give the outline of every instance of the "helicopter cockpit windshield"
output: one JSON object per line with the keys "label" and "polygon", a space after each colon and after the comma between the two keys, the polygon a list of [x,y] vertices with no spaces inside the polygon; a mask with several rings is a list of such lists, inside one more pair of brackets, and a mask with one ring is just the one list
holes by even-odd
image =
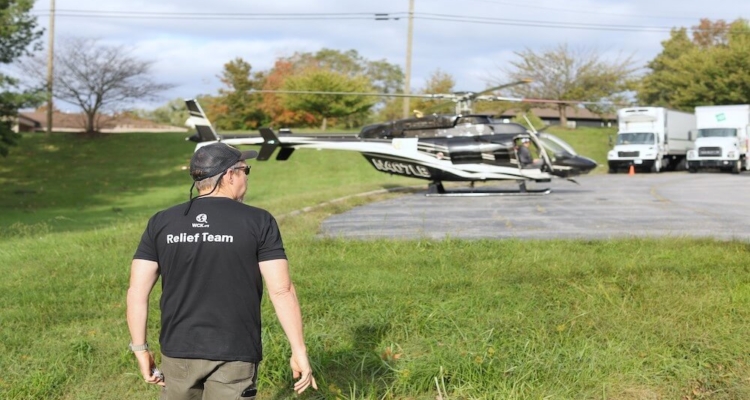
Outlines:
{"label": "helicopter cockpit windshield", "polygon": [[547,133],[539,133],[537,135],[543,147],[544,146],[547,153],[552,159],[561,158],[568,158],[576,156],[578,155],[571,146],[560,138],[554,135]]}

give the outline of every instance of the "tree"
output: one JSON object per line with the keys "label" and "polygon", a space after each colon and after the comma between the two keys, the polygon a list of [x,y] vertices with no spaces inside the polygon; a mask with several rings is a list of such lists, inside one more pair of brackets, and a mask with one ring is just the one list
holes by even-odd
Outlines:
{"label": "tree", "polygon": [[[140,60],[131,55],[131,49],[124,46],[103,45],[97,39],[83,38],[69,38],[61,42],[60,49],[56,50],[53,89],[53,94],[55,98],[80,107],[86,116],[86,132],[98,132],[98,117],[102,111],[115,111],[124,104],[138,100],[156,99],[159,92],[172,88],[174,85],[157,83],[151,80],[149,75],[153,62]],[[27,74],[43,81],[42,73],[45,69],[46,61],[43,57],[33,57],[24,63]]]}
{"label": "tree", "polygon": [[224,70],[219,77],[228,89],[220,89],[217,101],[211,105],[217,108],[213,110],[217,116],[216,125],[219,129],[241,130],[254,129],[268,121],[267,117],[260,106],[260,98],[249,91],[263,88],[265,77],[264,72],[251,73],[252,68],[249,63],[238,57],[224,65]]}
{"label": "tree", "polygon": [[[29,12],[33,5],[33,1],[27,0],[6,0],[0,2],[0,65],[12,63],[20,57],[29,54],[33,50],[38,50],[38,45],[33,45],[43,32],[37,28],[36,19],[30,16]],[[17,115],[18,109],[38,104],[40,98],[37,91],[30,90],[24,91],[19,90],[17,79],[0,73],[0,155],[7,156],[10,146],[16,145],[20,136],[11,130],[12,125]]]}
{"label": "tree", "polygon": [[135,110],[134,112],[136,116],[159,123],[174,126],[184,126],[189,117],[190,116],[185,104],[185,100],[181,98],[177,98],[172,100],[171,100],[164,105],[151,110]]}
{"label": "tree", "polygon": [[[454,92],[455,80],[450,74],[445,72],[438,68],[432,72],[426,82],[424,87],[414,92],[416,94],[450,94]],[[451,102],[444,100],[435,100],[423,98],[417,98],[410,101],[411,110],[415,113],[453,113],[455,105]],[[378,114],[380,119],[391,120],[402,118],[402,110],[403,102],[402,98],[390,98],[385,104]]]}
{"label": "tree", "polygon": [[728,39],[727,35],[731,26],[721,19],[713,22],[709,19],[703,18],[698,25],[693,27],[693,42],[699,46],[705,48],[728,43]]}
{"label": "tree", "polygon": [[[514,86],[508,90],[513,96],[563,101],[606,101],[632,87],[635,68],[631,57],[619,58],[609,61],[605,60],[600,53],[592,49],[569,49],[567,45],[561,43],[556,48],[539,53],[528,48],[515,53],[520,59],[510,62],[511,67],[505,71],[509,81],[532,80],[530,84]],[[571,103],[558,103],[553,107],[557,108],[562,126],[567,126],[567,109],[571,107]]]}
{"label": "tree", "polygon": [[713,23],[705,19],[698,25],[693,27],[693,39],[689,39],[685,28],[673,29],[668,40],[662,42],[663,51],[647,64],[649,71],[639,83],[637,96],[640,102],[651,105],[667,107],[689,111],[700,105],[745,104],[750,97],[750,37],[750,26],[747,21],[741,19],[728,24],[720,20]]}
{"label": "tree", "polygon": [[[270,120],[270,124],[285,127],[303,125],[309,125],[315,123],[315,116],[303,110],[290,110],[285,108],[283,100],[281,96],[275,93],[263,93],[260,105],[261,110],[267,115]],[[284,81],[295,73],[293,63],[285,59],[277,59],[271,71],[267,73],[263,89],[266,90],[282,90],[284,86]]]}
{"label": "tree", "polygon": [[370,80],[370,85],[375,92],[382,93],[395,93],[401,91],[403,87],[404,75],[399,65],[389,63],[385,60],[371,61],[364,58],[354,49],[342,51],[324,48],[315,53],[296,53],[288,59],[294,66],[297,71],[304,71],[312,67],[333,71],[350,77],[365,76]]}
{"label": "tree", "polygon": [[[369,81],[370,90],[375,93],[403,93],[403,87],[404,75],[399,65],[389,63],[385,60],[371,61],[364,58],[355,50],[342,51],[324,48],[315,53],[301,53],[292,57],[298,69],[304,71],[310,68],[326,69],[337,72],[350,78],[366,77]],[[347,126],[361,125],[370,119],[371,107],[360,112],[352,114],[347,117]],[[385,97],[370,99],[374,105],[384,107],[391,98]]]}
{"label": "tree", "polygon": [[[418,94],[449,94],[454,92],[455,80],[450,74],[443,71],[438,68],[430,75],[425,84],[425,87],[420,90]],[[453,113],[455,108],[455,103],[444,100],[417,99],[410,102],[413,110],[425,113]]]}
{"label": "tree", "polygon": [[671,106],[674,88],[671,76],[674,74],[677,68],[677,61],[682,55],[691,51],[695,48],[695,44],[689,39],[685,28],[672,29],[670,33],[670,38],[662,43],[663,51],[647,64],[647,68],[651,69],[651,72],[644,76],[639,85],[637,96],[641,103],[650,105]]}
{"label": "tree", "polygon": [[[358,54],[356,50],[342,51],[324,48],[314,53],[308,52],[296,53],[291,56],[278,59],[272,70],[267,74],[264,90],[279,90],[284,88],[286,79],[299,75],[305,74],[312,70],[327,70],[348,78],[356,80],[365,77],[368,81],[369,90],[376,93],[393,93],[402,91],[403,81],[403,73],[400,67],[384,60],[370,61]],[[316,122],[316,116],[301,109],[287,109],[281,95],[270,93],[263,94],[262,107],[273,123],[287,126],[303,124],[307,125]],[[370,118],[370,107],[362,111],[346,116],[345,121],[349,126],[362,124]],[[383,102],[386,98],[372,97],[373,103]],[[307,87],[299,90],[313,90]],[[326,119],[326,122],[337,122]]]}
{"label": "tree", "polygon": [[[285,106],[292,110],[304,110],[318,116],[322,121],[321,129],[326,130],[328,118],[338,118],[348,116],[368,110],[374,103],[374,98],[360,95],[336,94],[295,94],[282,96]],[[338,92],[367,92],[372,90],[368,79],[363,76],[349,77],[345,75],[328,70],[315,68],[311,68],[301,74],[287,78],[284,85],[284,90],[296,90]]]}

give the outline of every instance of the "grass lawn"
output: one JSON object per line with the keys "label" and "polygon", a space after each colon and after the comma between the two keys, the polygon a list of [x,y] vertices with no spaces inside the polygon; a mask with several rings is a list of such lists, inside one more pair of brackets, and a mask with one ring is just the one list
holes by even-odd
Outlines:
{"label": "grass lawn", "polygon": [[[324,217],[372,199],[354,198],[281,219],[281,226],[303,310],[308,348],[320,389],[301,396],[308,399],[436,399],[441,392],[444,399],[750,399],[750,363],[745,334],[750,328],[750,247],[747,243],[684,239],[638,239],[599,241],[444,240],[360,241],[315,238]],[[143,383],[127,345],[129,340],[124,313],[130,260],[147,218],[157,210],[187,199],[190,180],[185,169],[194,146],[178,134],[120,134],[90,140],[58,133],[52,137],[26,136],[8,158],[0,159],[0,267],[0,370],[0,399],[157,399],[159,390]],[[254,162],[246,201],[281,215],[328,200],[366,191],[423,183],[376,172],[359,154],[329,151],[299,151],[287,162]],[[263,300],[265,359],[261,366],[259,400],[292,398],[286,341],[269,303]],[[582,153],[598,160],[609,131],[554,131]],[[149,342],[158,343],[158,287],[152,297]]]}

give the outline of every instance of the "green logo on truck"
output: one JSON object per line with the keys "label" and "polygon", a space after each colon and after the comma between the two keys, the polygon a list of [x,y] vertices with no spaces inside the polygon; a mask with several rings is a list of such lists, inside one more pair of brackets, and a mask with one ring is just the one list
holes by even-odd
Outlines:
{"label": "green logo on truck", "polygon": [[726,115],[723,113],[718,113],[720,114],[716,114],[716,118],[717,122],[721,122],[726,120]]}

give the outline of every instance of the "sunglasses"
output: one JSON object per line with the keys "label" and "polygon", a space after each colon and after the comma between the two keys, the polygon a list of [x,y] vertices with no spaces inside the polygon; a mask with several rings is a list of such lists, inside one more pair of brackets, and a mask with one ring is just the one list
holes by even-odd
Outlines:
{"label": "sunglasses", "polygon": [[235,167],[231,169],[236,170],[244,170],[245,175],[249,175],[250,169],[252,168],[248,165],[247,165],[243,167]]}

